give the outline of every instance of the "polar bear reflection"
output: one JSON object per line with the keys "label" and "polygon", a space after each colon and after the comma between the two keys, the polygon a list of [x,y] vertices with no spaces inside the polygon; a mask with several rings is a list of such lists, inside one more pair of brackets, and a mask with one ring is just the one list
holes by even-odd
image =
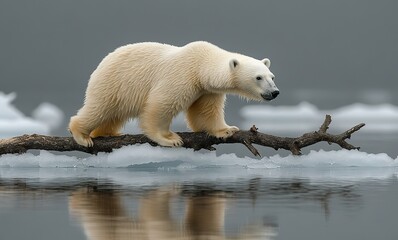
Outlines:
{"label": "polar bear reflection", "polygon": [[90,240],[100,240],[149,239],[158,240],[177,239],[181,240],[202,239],[212,239],[216,240],[233,239],[272,239],[275,234],[275,228],[272,226],[254,224],[238,234],[238,236],[229,237],[224,234],[224,217],[226,205],[226,199],[222,193],[199,196],[189,197],[186,202],[185,217],[181,223],[171,218],[170,205],[170,200],[179,192],[172,188],[167,189],[163,188],[151,192],[147,194],[140,199],[139,212],[136,218],[129,216],[127,210],[123,206],[121,195],[114,192],[93,192],[86,189],[81,189],[74,192],[71,196],[69,202],[70,211],[80,219],[85,233]]}

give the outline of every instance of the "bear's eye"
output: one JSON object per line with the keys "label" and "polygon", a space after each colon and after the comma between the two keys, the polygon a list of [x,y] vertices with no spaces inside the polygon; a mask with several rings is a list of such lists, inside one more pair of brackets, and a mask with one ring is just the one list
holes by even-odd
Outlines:
{"label": "bear's eye", "polygon": [[257,80],[262,80],[262,77],[261,76],[257,76],[256,79]]}

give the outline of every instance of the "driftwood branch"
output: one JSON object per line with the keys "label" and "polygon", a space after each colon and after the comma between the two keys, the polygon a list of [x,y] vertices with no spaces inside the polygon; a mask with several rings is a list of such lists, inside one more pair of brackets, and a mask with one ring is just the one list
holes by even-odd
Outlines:
{"label": "driftwood branch", "polygon": [[[226,139],[220,139],[201,132],[178,132],[184,142],[183,147],[198,150],[202,149],[215,150],[214,145],[229,143],[239,143],[243,144],[256,156],[260,156],[260,154],[253,144],[269,147],[276,149],[283,149],[291,151],[295,155],[301,155],[301,148],[320,142],[325,141],[330,144],[334,143],[345,149],[360,149],[346,142],[351,136],[355,132],[362,128],[365,124],[361,123],[342,133],[337,135],[329,134],[327,131],[331,122],[331,116],[326,114],[326,118],[318,131],[310,132],[294,138],[290,137],[280,137],[262,133],[254,126],[248,131],[238,131],[232,136]],[[93,139],[95,145],[89,148],[78,145],[71,137],[65,137],[47,136],[34,134],[32,135],[26,135],[0,140],[0,155],[18,153],[24,153],[28,150],[33,149],[60,151],[79,151],[94,154],[101,152],[112,152],[113,149],[117,149],[127,145],[148,143],[153,146],[158,146],[158,144],[152,141],[143,134],[133,135],[125,135],[110,137],[100,137]]]}

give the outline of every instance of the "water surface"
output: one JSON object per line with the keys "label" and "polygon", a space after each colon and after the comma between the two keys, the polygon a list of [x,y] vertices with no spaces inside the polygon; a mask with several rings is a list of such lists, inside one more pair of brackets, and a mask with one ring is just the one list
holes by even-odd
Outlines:
{"label": "water surface", "polygon": [[[176,160],[161,161],[161,156],[149,158],[139,164],[122,167],[77,166],[71,167],[4,166],[0,168],[0,239],[223,239],[396,239],[398,232],[396,225],[398,214],[396,203],[398,193],[397,166],[366,167],[381,156],[363,155],[364,166],[331,166],[326,164],[331,153],[324,153],[319,156],[320,165],[313,164],[310,160],[297,160],[306,163],[304,167],[295,166],[283,157],[278,160],[287,162],[283,167],[269,168],[267,164],[259,168],[249,164],[253,160],[245,159],[238,162],[231,154],[212,159],[206,155],[200,156],[206,164],[194,167],[195,159],[184,159],[175,155]],[[363,156],[358,153],[345,153],[348,158]],[[226,165],[228,157],[238,164]],[[29,156],[24,161],[36,161],[35,156]],[[342,163],[345,159],[335,159],[337,163]],[[62,162],[54,158],[54,162]]]}

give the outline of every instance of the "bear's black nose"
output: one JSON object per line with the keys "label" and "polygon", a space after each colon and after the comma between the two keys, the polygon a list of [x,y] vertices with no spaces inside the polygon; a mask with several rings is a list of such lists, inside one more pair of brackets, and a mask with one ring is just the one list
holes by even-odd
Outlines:
{"label": "bear's black nose", "polygon": [[274,90],[271,94],[273,98],[276,98],[279,94],[280,93],[277,89],[275,92]]}

